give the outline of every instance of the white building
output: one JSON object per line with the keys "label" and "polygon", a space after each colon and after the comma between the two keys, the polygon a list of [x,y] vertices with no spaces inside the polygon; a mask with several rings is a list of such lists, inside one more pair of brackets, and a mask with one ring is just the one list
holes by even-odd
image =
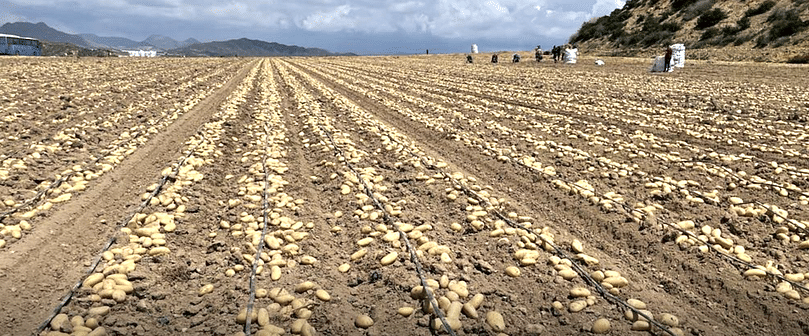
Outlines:
{"label": "white building", "polygon": [[127,50],[127,51],[130,57],[156,57],[157,55],[157,51],[155,50]]}

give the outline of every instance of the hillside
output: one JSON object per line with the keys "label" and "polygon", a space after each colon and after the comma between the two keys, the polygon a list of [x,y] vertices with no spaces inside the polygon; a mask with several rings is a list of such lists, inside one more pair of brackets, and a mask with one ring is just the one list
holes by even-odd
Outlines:
{"label": "hillside", "polygon": [[315,48],[308,48],[292,45],[293,46],[270,42],[243,38],[239,39],[195,44],[186,47],[170,50],[166,53],[171,54],[189,56],[246,56],[250,57],[261,56],[326,56],[339,55],[323,49]]}
{"label": "hillside", "polygon": [[624,7],[613,11],[610,15],[594,19],[583,24],[579,31],[570,38],[570,42],[578,44],[586,49],[637,51],[647,49],[659,49],[673,43],[684,43],[690,49],[720,49],[730,53],[737,51],[735,58],[744,58],[744,54],[786,57],[791,54],[801,53],[805,48],[809,48],[809,0],[755,0],[749,1],[727,0],[628,0]]}
{"label": "hillside", "polygon": [[46,23],[40,22],[35,24],[26,22],[16,22],[14,23],[6,23],[0,27],[0,33],[29,37],[52,42],[67,43],[82,47],[89,48],[94,47],[81,36],[65,33],[50,27]]}

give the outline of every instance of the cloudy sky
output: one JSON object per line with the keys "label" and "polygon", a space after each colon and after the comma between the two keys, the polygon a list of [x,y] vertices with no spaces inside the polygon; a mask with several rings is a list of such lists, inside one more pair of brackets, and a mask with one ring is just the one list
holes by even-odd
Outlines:
{"label": "cloudy sky", "polygon": [[192,37],[204,42],[245,37],[267,41],[311,47],[319,47],[338,52],[354,52],[360,54],[420,53],[427,49],[434,53],[466,52],[474,42],[482,52],[500,50],[529,50],[540,43],[546,50],[554,44],[563,44],[586,20],[607,14],[625,4],[623,0],[383,0],[266,0],[262,1],[212,0],[0,0],[0,23],[23,21],[35,23],[44,22],[50,26],[68,33],[91,33],[102,36],[116,36],[141,41],[153,34],[164,35],[180,41]]}

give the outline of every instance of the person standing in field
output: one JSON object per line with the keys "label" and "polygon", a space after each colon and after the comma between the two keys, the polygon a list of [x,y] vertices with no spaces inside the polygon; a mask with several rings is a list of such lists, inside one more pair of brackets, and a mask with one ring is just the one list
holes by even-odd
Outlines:
{"label": "person standing in field", "polygon": [[469,64],[473,63],[473,57],[470,55],[466,55],[466,57],[467,63],[471,63]]}
{"label": "person standing in field", "polygon": [[535,56],[536,62],[540,62],[542,60],[543,56],[542,54],[543,52],[541,48],[541,46],[537,46],[537,48],[535,52]]}
{"label": "person standing in field", "polygon": [[498,56],[497,54],[493,54],[491,60],[492,63],[494,64],[498,63]]}
{"label": "person standing in field", "polygon": [[554,63],[557,63],[559,61],[561,52],[560,54],[561,47],[559,46],[554,45],[553,50],[552,48],[552,53],[554,61]]}
{"label": "person standing in field", "polygon": [[671,61],[673,54],[673,49],[669,46],[666,51],[664,59],[664,71],[668,73],[671,69]]}

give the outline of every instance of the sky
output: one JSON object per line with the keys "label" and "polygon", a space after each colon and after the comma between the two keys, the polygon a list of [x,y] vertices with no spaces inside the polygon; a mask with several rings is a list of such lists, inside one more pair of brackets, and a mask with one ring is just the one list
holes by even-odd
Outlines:
{"label": "sky", "polygon": [[34,23],[43,22],[61,31],[74,34],[90,33],[102,36],[124,37],[140,42],[154,34],[167,36],[179,41],[192,38],[205,42],[247,38],[293,45],[322,48],[335,52],[353,52],[359,54],[400,54],[423,53],[428,49],[433,53],[452,53],[469,52],[471,44],[476,44],[481,52],[508,50],[530,50],[541,44],[544,49],[565,43],[586,20],[605,15],[624,5],[624,0],[380,0],[266,0],[260,1],[212,0],[0,0],[0,23],[24,21]]}

